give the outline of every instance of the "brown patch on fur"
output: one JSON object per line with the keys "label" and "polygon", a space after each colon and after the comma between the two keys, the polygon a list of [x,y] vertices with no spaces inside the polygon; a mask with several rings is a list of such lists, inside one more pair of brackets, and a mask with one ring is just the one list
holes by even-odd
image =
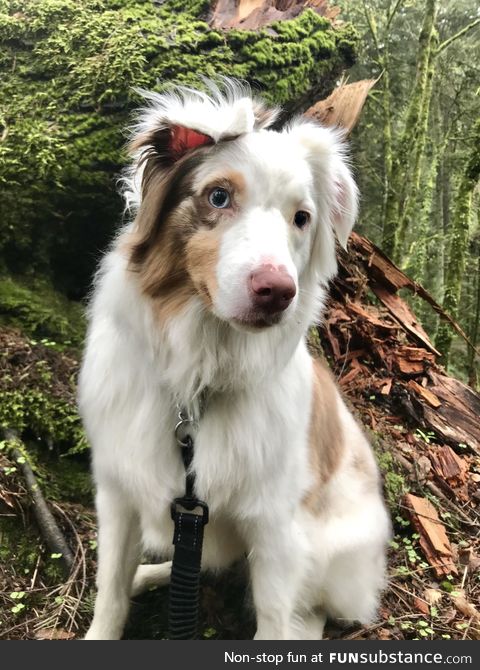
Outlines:
{"label": "brown patch on fur", "polygon": [[[145,170],[149,172],[144,177],[142,203],[136,219],[135,231],[123,245],[129,258],[129,269],[135,272],[142,290],[154,303],[154,308],[157,318],[163,323],[183,310],[191,297],[198,295],[210,309],[217,290],[216,269],[223,221],[231,219],[237,208],[235,203],[245,190],[246,186],[243,176],[237,172],[233,172],[219,179],[212,178],[199,194],[193,191],[193,182],[197,171],[207,156],[199,152],[194,155],[181,159],[169,169],[158,169],[147,160]],[[209,189],[220,186],[227,189],[231,195],[232,207],[228,209],[214,209],[208,202]]]}
{"label": "brown patch on fur", "polygon": [[309,437],[310,461],[311,468],[314,475],[314,484],[302,503],[313,513],[318,512],[322,494],[322,488],[337,470],[344,452],[343,432],[338,410],[338,396],[334,380],[328,367],[320,359],[313,359],[313,375],[312,404]]}
{"label": "brown patch on fur", "polygon": [[186,247],[187,267],[189,275],[196,289],[208,307],[212,307],[214,297],[217,291],[217,285],[216,270],[218,258],[218,253],[220,240],[217,228],[209,231],[199,231],[193,235],[188,242]]}
{"label": "brown patch on fur", "polygon": [[241,200],[245,195],[247,186],[245,178],[241,172],[233,171],[226,174],[224,178],[230,185],[238,199]]}

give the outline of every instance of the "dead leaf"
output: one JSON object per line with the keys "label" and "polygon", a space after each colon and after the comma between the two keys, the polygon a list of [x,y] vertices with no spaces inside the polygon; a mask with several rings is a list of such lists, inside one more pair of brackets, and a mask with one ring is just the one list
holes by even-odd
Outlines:
{"label": "dead leaf", "polygon": [[35,639],[40,640],[70,640],[75,638],[75,634],[73,632],[62,629],[57,629],[41,628],[36,631],[35,635]]}
{"label": "dead leaf", "polygon": [[442,597],[442,593],[440,590],[432,588],[426,588],[423,593],[424,598],[431,606],[435,606],[441,601]]}
{"label": "dead leaf", "polygon": [[428,617],[430,613],[430,609],[428,603],[421,599],[417,597],[414,597],[414,605],[417,610],[418,611]]}
{"label": "dead leaf", "polygon": [[480,571],[480,557],[473,553],[470,555],[469,564],[469,570],[472,572]]}
{"label": "dead leaf", "polygon": [[383,620],[388,620],[391,615],[391,611],[387,608],[383,606],[381,606],[378,611],[378,612],[380,616]]}
{"label": "dead leaf", "polygon": [[466,617],[472,618],[476,621],[480,621],[480,613],[474,605],[467,600],[466,596],[464,591],[457,591],[454,596],[453,593],[451,597],[453,603],[458,611]]}

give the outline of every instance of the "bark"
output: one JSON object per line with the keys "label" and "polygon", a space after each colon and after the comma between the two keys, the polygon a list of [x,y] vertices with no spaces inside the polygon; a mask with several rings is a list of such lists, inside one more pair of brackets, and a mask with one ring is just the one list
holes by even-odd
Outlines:
{"label": "bark", "polygon": [[[70,573],[74,565],[74,557],[62,533],[51,512],[39,486],[37,479],[30,465],[18,448],[12,448],[12,454],[15,462],[19,464],[24,476],[26,487],[33,503],[33,509],[41,534],[48,546],[51,552],[61,554],[61,559],[67,575]],[[4,431],[6,439],[18,444],[20,441],[18,436],[15,431],[9,430]]]}
{"label": "bark", "polygon": [[[475,275],[474,312],[470,337],[473,344],[476,347],[479,340],[480,320],[480,237],[475,242],[474,249],[476,250],[477,264],[477,271]],[[469,354],[468,371],[469,384],[474,388],[476,388],[478,384],[478,376],[476,362],[476,356],[475,352],[472,348]]]}
{"label": "bark", "polygon": [[289,20],[295,18],[305,9],[309,8],[321,16],[333,20],[340,14],[340,8],[329,6],[328,0],[218,0],[212,13],[210,24],[213,28],[230,29],[257,30],[275,21]]}

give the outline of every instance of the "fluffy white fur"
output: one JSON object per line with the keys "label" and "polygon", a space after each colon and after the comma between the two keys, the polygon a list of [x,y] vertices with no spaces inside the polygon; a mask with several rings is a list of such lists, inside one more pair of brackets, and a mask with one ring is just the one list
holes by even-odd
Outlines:
{"label": "fluffy white fur", "polygon": [[[368,621],[374,618],[384,574],[389,525],[369,444],[336,390],[335,395],[345,449],[340,465],[321,491],[321,507],[314,514],[303,502],[314,483],[308,444],[313,379],[312,362],[304,342],[308,326],[319,317],[328,282],[336,270],[334,232],[344,245],[355,219],[357,195],[339,133],[299,119],[279,133],[254,124],[254,106],[247,92],[231,87],[225,97],[217,89],[212,96],[184,90],[162,96],[152,95],[135,134],[176,123],[208,134],[219,144],[213,158],[202,165],[195,176],[195,188],[200,189],[207,176],[232,167],[246,177],[248,198],[222,239],[216,271],[218,290],[211,310],[197,297],[192,297],[184,310],[160,325],[148,297],[143,295],[124,251],[124,239],[136,228],[135,220],[123,230],[101,263],[90,308],[90,327],[80,379],[80,407],[92,446],[99,529],[98,593],[94,618],[86,639],[119,639],[123,632],[131,593],[168,581],[169,564],[138,567],[144,548],[169,560],[173,552],[170,502],[184,491],[184,472],[174,434],[177,402],[195,409],[198,395],[207,387],[210,395],[195,438],[196,493],[209,504],[211,521],[206,528],[203,568],[219,569],[246,555],[249,563],[259,639],[321,638],[325,614],[352,620]],[[287,267],[297,286],[297,295],[279,324],[253,332],[232,323],[248,302],[244,278],[263,260]],[[126,182],[126,199],[136,213],[141,205],[141,171],[138,154]],[[295,230],[290,222],[296,207],[312,213],[308,231]],[[359,452],[374,473],[373,482],[357,464]],[[220,146],[224,133],[240,136]]]}

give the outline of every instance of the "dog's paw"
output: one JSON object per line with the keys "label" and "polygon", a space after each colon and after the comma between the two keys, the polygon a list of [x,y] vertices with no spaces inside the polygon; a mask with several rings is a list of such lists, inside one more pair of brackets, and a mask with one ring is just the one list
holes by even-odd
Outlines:
{"label": "dog's paw", "polygon": [[92,625],[86,634],[83,640],[120,640],[122,635],[112,629],[102,628]]}

